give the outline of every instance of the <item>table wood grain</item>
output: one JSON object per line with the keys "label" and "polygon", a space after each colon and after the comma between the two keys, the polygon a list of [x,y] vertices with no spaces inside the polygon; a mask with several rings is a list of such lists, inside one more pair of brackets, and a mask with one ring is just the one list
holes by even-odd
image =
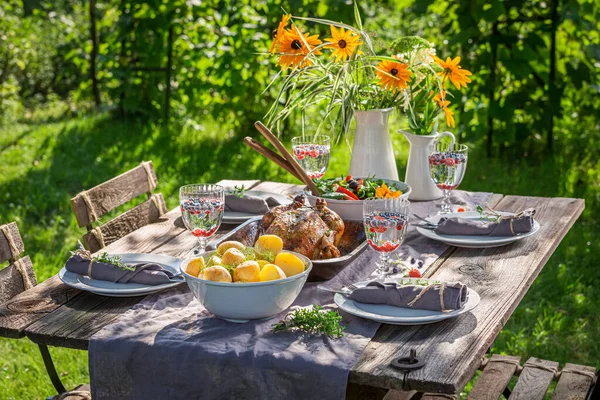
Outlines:
{"label": "table wood grain", "polygon": [[[489,203],[491,207],[504,211],[519,211],[527,207],[533,207],[537,209],[536,220],[540,221],[541,229],[537,235],[503,247],[487,249],[449,248],[427,271],[428,276],[446,280],[460,280],[481,294],[481,302],[477,308],[459,317],[430,325],[412,327],[383,325],[366,348],[350,374],[349,381],[354,385],[454,394],[460,392],[479,366],[482,358],[549,258],[584,209],[584,201],[580,199],[528,197],[494,195]],[[54,277],[22,295],[31,304],[46,305],[46,309],[33,313],[0,305],[0,334],[3,334],[2,326],[18,321],[18,329],[11,331],[13,336],[25,335],[36,343],[87,350],[89,338],[143,298],[109,298],[71,289]],[[117,241],[102,251],[156,253],[182,257],[188,256],[196,244],[196,239],[185,230],[179,214],[179,209],[175,209],[164,215],[160,221],[140,229]],[[426,363],[422,369],[411,372],[407,376],[389,366],[393,358],[408,355],[410,349],[417,350],[417,357]],[[258,184],[255,180],[253,189],[294,193],[299,186],[269,182]]]}

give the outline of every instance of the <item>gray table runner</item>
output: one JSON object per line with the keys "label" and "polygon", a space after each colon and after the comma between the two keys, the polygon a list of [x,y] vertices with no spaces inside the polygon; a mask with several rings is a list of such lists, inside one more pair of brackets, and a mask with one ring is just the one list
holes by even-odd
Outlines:
{"label": "gray table runner", "polygon": [[[380,323],[354,317],[342,312],[345,336],[337,340],[291,332],[271,333],[271,326],[286,315],[287,311],[269,320],[237,324],[216,318],[202,307],[184,284],[174,289],[149,296],[92,337],[89,344],[89,367],[93,399],[216,399],[297,398],[344,399],[348,375],[365,347],[378,330]],[[415,264],[423,262],[422,272],[449,247],[442,243],[432,241],[419,235],[414,228],[410,227],[404,244],[400,247],[399,254],[406,260],[415,259]],[[335,287],[367,279],[376,268],[377,253],[369,249],[326,284]],[[327,308],[335,308],[331,294],[317,289],[318,283],[307,283],[292,307],[304,307],[317,303]],[[458,191],[453,194],[453,203],[469,207],[488,202],[490,193],[470,193]],[[434,202],[413,202],[411,212],[424,216],[437,211]]]}

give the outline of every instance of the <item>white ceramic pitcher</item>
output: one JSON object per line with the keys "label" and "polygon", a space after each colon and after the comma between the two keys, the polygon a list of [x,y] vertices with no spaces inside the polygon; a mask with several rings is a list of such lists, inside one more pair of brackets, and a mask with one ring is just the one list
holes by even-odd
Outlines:
{"label": "white ceramic pitcher", "polygon": [[428,160],[428,149],[430,145],[438,143],[443,137],[448,136],[451,138],[451,144],[454,145],[455,141],[454,135],[450,132],[443,132],[430,135],[415,135],[407,131],[399,130],[411,144],[406,172],[405,181],[412,189],[409,200],[424,201],[438,199],[442,197],[442,192],[434,183],[430,176]]}
{"label": "white ceramic pitcher", "polygon": [[356,121],[356,130],[351,158],[349,174],[353,176],[362,177],[375,176],[379,178],[398,180],[398,172],[390,135],[388,125],[389,115],[393,108],[362,111],[355,111],[354,114]]}

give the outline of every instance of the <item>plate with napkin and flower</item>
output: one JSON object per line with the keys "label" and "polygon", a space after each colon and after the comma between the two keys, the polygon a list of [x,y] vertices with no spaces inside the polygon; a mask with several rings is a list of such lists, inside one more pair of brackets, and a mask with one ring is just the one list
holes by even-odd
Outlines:
{"label": "plate with napkin and flower", "polygon": [[271,208],[280,205],[292,204],[292,200],[287,196],[280,194],[266,192],[258,190],[248,190],[240,193],[230,192],[225,196],[225,208],[222,222],[229,224],[237,224],[242,223],[254,217],[265,214]]}
{"label": "plate with napkin and flower", "polygon": [[395,325],[421,325],[433,323],[456,317],[469,311],[476,307],[481,299],[478,293],[460,282],[441,282],[433,279],[417,278],[394,279],[388,278],[384,280],[365,281],[354,284],[351,289],[345,289],[337,292],[334,296],[334,302],[340,309],[353,315],[383,323]]}
{"label": "plate with napkin and flower", "polygon": [[185,282],[179,271],[179,266],[183,260],[179,258],[156,254],[131,253],[110,255],[106,253],[94,256],[79,243],[78,250],[74,252],[60,271],[58,275],[62,282],[71,287],[101,295],[112,297],[126,297],[146,295],[164,290]]}
{"label": "plate with napkin and flower", "polygon": [[530,208],[517,213],[513,213],[497,211],[463,212],[432,216],[425,218],[416,226],[419,233],[431,239],[439,241],[455,247],[474,248],[485,248],[503,246],[536,234],[540,229],[540,225],[534,218],[535,210]]}

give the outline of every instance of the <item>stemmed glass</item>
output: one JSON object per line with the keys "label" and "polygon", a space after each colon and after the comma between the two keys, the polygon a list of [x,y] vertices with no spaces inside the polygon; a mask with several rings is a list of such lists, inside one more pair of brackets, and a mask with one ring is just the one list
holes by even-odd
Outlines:
{"label": "stemmed glass", "polygon": [[429,146],[429,155],[428,159],[430,175],[437,187],[443,191],[443,198],[441,204],[441,209],[437,214],[444,214],[451,213],[450,192],[458,187],[464,176],[467,164],[467,154],[468,148],[466,145],[456,144],[450,146],[439,143]]}
{"label": "stemmed glass", "polygon": [[397,250],[404,240],[408,224],[409,206],[409,201],[402,198],[397,198],[393,199],[368,199],[363,202],[363,218],[366,235],[369,244],[374,250],[378,252],[380,257],[377,270],[377,278],[385,278],[390,272],[390,264],[389,262],[390,254]]}
{"label": "stemmed glass", "polygon": [[295,159],[311,179],[323,177],[327,169],[330,156],[330,136],[320,135],[312,138],[304,137],[294,137],[292,140],[292,153]]}
{"label": "stemmed glass", "polygon": [[189,184],[181,187],[179,191],[180,207],[183,221],[187,229],[198,239],[199,245],[194,251],[195,254],[204,252],[209,238],[214,235],[220,226],[224,209],[224,191],[222,186],[210,184]]}

